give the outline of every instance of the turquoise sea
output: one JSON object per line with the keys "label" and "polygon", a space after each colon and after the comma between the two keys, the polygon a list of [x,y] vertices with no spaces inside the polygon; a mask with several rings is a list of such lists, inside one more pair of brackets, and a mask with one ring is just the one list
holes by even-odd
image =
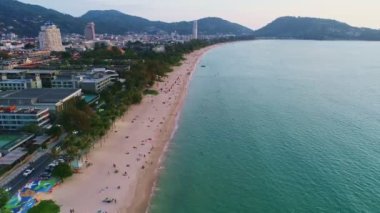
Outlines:
{"label": "turquoise sea", "polygon": [[307,41],[291,41],[259,40],[255,41],[226,44],[212,50],[203,57],[197,71],[194,75],[179,123],[179,127],[169,148],[150,209],[151,213],[187,213],[282,212],[380,212],[380,42]]}

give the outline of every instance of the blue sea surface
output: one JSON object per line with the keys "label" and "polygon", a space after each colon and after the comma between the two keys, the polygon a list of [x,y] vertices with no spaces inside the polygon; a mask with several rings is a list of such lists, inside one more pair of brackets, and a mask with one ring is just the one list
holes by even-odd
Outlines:
{"label": "blue sea surface", "polygon": [[179,124],[179,128],[169,148],[150,209],[151,213],[200,213],[267,212],[380,212],[380,42],[301,41],[258,40],[247,42],[232,43],[215,48],[203,57],[191,83]]}

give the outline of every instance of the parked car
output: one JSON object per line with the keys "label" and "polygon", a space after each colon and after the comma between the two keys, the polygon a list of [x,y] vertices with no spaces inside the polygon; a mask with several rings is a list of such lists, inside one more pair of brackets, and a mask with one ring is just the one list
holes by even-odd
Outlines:
{"label": "parked car", "polygon": [[23,174],[24,177],[26,177],[30,175],[34,170],[34,168],[28,168],[30,169],[26,169]]}
{"label": "parked car", "polygon": [[49,164],[48,167],[52,167],[53,168],[57,166],[58,165],[58,161],[57,163],[53,162]]}
{"label": "parked car", "polygon": [[63,158],[59,158],[57,161],[60,163],[65,163],[65,160]]}
{"label": "parked car", "polygon": [[45,180],[51,178],[51,173],[49,172],[43,172],[42,174],[41,172],[40,178]]}
{"label": "parked car", "polygon": [[49,166],[45,167],[45,172],[52,172],[55,167],[56,166],[48,165]]}
{"label": "parked car", "polygon": [[55,166],[57,166],[60,162],[58,160],[54,160],[51,164]]}

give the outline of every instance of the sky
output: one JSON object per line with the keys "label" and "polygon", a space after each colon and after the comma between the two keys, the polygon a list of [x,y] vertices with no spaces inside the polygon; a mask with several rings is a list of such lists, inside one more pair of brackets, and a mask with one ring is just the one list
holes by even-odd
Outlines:
{"label": "sky", "polygon": [[75,16],[80,16],[89,10],[98,10],[115,9],[128,14],[138,16],[152,20],[157,20],[169,22],[184,21],[188,21],[206,17],[218,17],[247,26],[253,29],[257,29],[269,23],[279,16],[302,16],[334,19],[345,22],[354,26],[380,29],[380,0],[279,0],[62,0],[19,0],[22,2],[36,4]]}

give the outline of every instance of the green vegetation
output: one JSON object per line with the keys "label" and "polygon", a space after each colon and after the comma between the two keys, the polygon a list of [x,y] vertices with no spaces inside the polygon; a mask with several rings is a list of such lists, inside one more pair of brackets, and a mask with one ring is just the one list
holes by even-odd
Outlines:
{"label": "green vegetation", "polygon": [[0,212],[3,212],[4,208],[6,204],[9,199],[9,193],[3,189],[1,187],[0,190],[0,210],[1,210]]}
{"label": "green vegetation", "polygon": [[51,21],[59,26],[63,33],[82,33],[85,23],[78,18],[63,14],[56,11],[52,10],[39,6],[28,4],[23,3],[19,1],[9,0],[0,0],[0,19],[4,26],[12,26],[12,32],[13,32],[19,35],[28,36],[34,36],[38,35],[38,31],[40,30],[40,26],[47,21]]}
{"label": "green vegetation", "polygon": [[313,18],[303,17],[280,17],[261,29],[255,31],[255,35],[259,37],[263,37],[283,39],[301,39],[324,40],[380,40],[380,30],[376,30],[372,29],[364,28],[353,27],[345,23],[339,22],[334,20],[326,19]]}
{"label": "green vegetation", "polygon": [[[96,22],[97,33],[122,34],[129,32],[144,32],[155,33],[165,31],[169,33],[176,31],[181,34],[191,34],[192,26],[192,22],[167,23],[158,21],[150,21],[146,19],[121,13],[121,12],[113,10],[97,11],[91,11],[80,17],[75,17],[42,7],[23,3],[19,1],[9,0],[0,0],[0,19],[5,30],[8,27],[12,26],[12,32],[22,36],[34,36],[38,35],[41,24],[50,21],[58,25],[63,33],[82,33],[86,23],[91,21]],[[217,18],[206,18],[199,20],[199,25],[203,32],[210,35],[223,34],[230,34],[232,33],[237,35],[252,34],[252,30],[237,24],[233,23]]]}
{"label": "green vegetation", "polygon": [[61,135],[63,132],[61,127],[56,125],[52,127],[46,131],[47,134],[54,137],[58,137],[61,136]]}
{"label": "green vegetation", "polygon": [[[128,31],[139,32],[157,32],[161,31],[172,32],[176,31],[180,34],[191,34],[193,22],[189,21],[185,21],[174,23],[157,22],[153,22],[143,18],[132,16],[113,10],[109,10],[107,11],[90,11],[83,15],[81,18],[87,21],[94,21],[97,25],[97,31],[102,33],[111,32],[117,34],[123,34]],[[210,35],[223,34],[234,34],[239,35],[248,34],[252,34],[252,30],[242,26],[238,24],[232,23],[222,19],[213,17],[211,18],[204,18],[197,21],[203,33]]]}
{"label": "green vegetation", "polygon": [[40,203],[29,210],[28,213],[59,213],[60,211],[60,206],[59,206],[52,200],[44,200],[40,202]]}
{"label": "green vegetation", "polygon": [[158,95],[159,94],[158,91],[150,89],[145,89],[143,92],[144,95]]}
{"label": "green vegetation", "polygon": [[61,163],[53,169],[52,174],[55,177],[59,178],[63,180],[73,175],[73,172],[69,164],[65,163]]}
{"label": "green vegetation", "polygon": [[27,125],[23,127],[23,131],[25,131],[25,132],[37,135],[41,135],[44,131],[43,128],[42,128],[36,124],[31,124]]}

